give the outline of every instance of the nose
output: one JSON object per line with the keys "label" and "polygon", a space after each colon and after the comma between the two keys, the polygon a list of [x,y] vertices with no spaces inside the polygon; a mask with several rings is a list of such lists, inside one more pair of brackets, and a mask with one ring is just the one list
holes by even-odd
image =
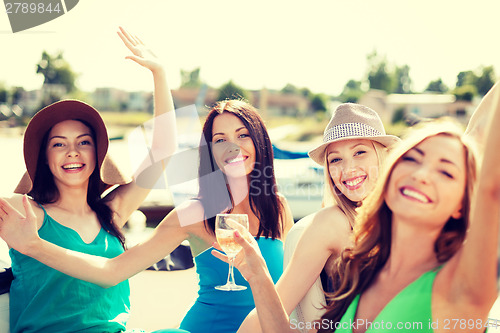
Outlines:
{"label": "nose", "polygon": [[68,146],[67,156],[69,157],[75,157],[79,156],[79,152],[77,146],[72,144],[71,144],[69,145]]}
{"label": "nose", "polygon": [[236,144],[232,143],[229,143],[228,148],[228,152],[238,152],[240,151],[240,147]]}
{"label": "nose", "polygon": [[427,183],[429,180],[429,168],[425,167],[426,166],[421,166],[413,172],[412,177],[415,180],[422,183]]}

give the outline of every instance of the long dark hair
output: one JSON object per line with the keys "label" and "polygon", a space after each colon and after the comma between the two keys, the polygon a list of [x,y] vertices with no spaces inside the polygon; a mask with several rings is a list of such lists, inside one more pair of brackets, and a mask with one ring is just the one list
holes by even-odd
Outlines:
{"label": "long dark hair", "polygon": [[[344,250],[333,268],[332,277],[334,292],[328,295],[330,302],[322,318],[335,323],[339,321],[355,297],[365,291],[373,282],[386,263],[390,255],[392,219],[392,212],[386,204],[384,195],[393,169],[396,164],[406,152],[427,138],[438,135],[443,135],[454,138],[460,141],[464,148],[466,159],[466,184],[462,201],[461,217],[457,219],[450,217],[442,229],[434,244],[434,252],[439,263],[445,263],[459,250],[465,239],[468,226],[472,194],[476,176],[476,156],[474,144],[462,136],[463,131],[456,123],[446,120],[423,124],[412,131],[394,151],[390,153],[385,170],[380,176],[374,189],[365,200],[359,210],[354,229],[354,246]],[[317,332],[332,332],[327,329],[321,329]]]}
{"label": "long dark hair", "polygon": [[[53,176],[47,163],[46,149],[51,128],[45,134],[41,142],[36,171],[32,189],[28,194],[33,200],[41,205],[53,203],[59,199],[60,195]],[[107,232],[116,237],[125,249],[125,238],[122,232],[115,224],[112,219],[113,213],[109,206],[106,203],[105,199],[101,198],[102,188],[102,183],[100,179],[100,169],[97,163],[95,168],[89,179],[87,195],[87,202],[96,215],[101,225]],[[85,121],[78,119],[73,119],[82,123],[90,129],[93,141],[97,143],[94,129]]]}
{"label": "long dark hair", "polygon": [[[198,198],[204,207],[205,227],[210,233],[215,233],[215,214],[223,212],[230,212],[234,206],[232,197],[227,185],[227,180],[225,176],[220,170],[213,156],[211,144],[212,140],[212,130],[214,119],[219,115],[225,112],[233,115],[239,118],[248,130],[256,150],[255,165],[249,176],[249,193],[250,207],[260,222],[257,236],[270,237],[274,239],[281,236],[283,229],[282,221],[283,213],[283,204],[278,196],[273,164],[273,151],[269,136],[263,120],[256,109],[252,105],[240,100],[228,100],[217,102],[210,110],[203,127],[203,133],[200,145],[199,188]],[[224,181],[219,181],[206,175],[219,173]],[[228,193],[227,200],[213,193]]]}

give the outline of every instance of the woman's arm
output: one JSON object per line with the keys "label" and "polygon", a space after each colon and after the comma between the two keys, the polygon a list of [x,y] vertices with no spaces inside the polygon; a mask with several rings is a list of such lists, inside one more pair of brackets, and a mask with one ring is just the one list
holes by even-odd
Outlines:
{"label": "woman's arm", "polygon": [[[204,230],[203,223],[197,223],[203,220],[203,210],[199,201],[190,201],[169,213],[158,226],[148,240],[128,250],[114,258],[104,258],[68,250],[55,245],[40,238],[37,232],[36,217],[26,195],[23,202],[26,213],[26,218],[4,200],[0,198],[0,235],[10,247],[51,267],[73,277],[97,284],[104,287],[110,287],[136,274],[162,259],[176,248],[182,241],[200,230]],[[178,215],[183,216],[183,222],[179,221]]]}
{"label": "woman's arm", "polygon": [[144,200],[157,180],[161,175],[165,167],[157,168],[149,168],[146,176],[142,175],[143,178],[147,176],[151,186],[137,185],[137,174],[156,162],[162,161],[172,155],[177,148],[176,124],[173,99],[166,78],[166,74],[163,66],[148,48],[144,44],[138,37],[129,33],[124,29],[120,27],[118,34],[125,45],[133,54],[125,58],[132,60],[152,72],[154,84],[154,109],[153,134],[151,144],[150,156],[152,160],[148,157],[139,168],[134,176],[134,180],[129,184],[120,186],[107,196],[108,204],[115,214],[114,221],[120,228],[124,225],[133,211],[135,211]]}
{"label": "woman's arm", "polygon": [[[350,229],[349,224],[344,214],[335,206],[331,206],[323,209],[311,216],[305,218],[313,218],[310,224],[306,227],[298,243],[290,262],[276,285],[276,289],[280,297],[282,304],[287,315],[289,316],[309,290],[319,276],[329,257],[334,253],[338,253],[349,244],[350,238]],[[260,332],[259,322],[261,322],[260,313],[258,310],[250,313],[244,321],[240,328],[250,331],[255,332]]]}
{"label": "woman's arm", "polygon": [[[289,324],[288,317],[284,309],[278,294],[275,288],[264,259],[261,254],[257,243],[249,231],[234,223],[233,226],[236,230],[234,234],[235,241],[242,246],[243,250],[238,253],[234,261],[235,265],[248,282],[252,290],[254,300],[262,329],[263,332],[283,333],[292,332]],[[213,250],[212,255],[228,263],[227,257],[218,251]],[[238,332],[243,333],[254,333],[255,330],[241,326]],[[217,243],[213,243],[214,247],[218,248]]]}
{"label": "woman's arm", "polygon": [[488,94],[489,98],[489,120],[483,144],[484,149],[481,154],[483,159],[476,185],[472,203],[470,218],[470,225],[466,240],[462,248],[452,260],[456,260],[456,266],[451,279],[453,283],[450,287],[452,294],[454,287],[465,300],[480,307],[487,305],[489,309],[497,297],[497,252],[500,216],[500,155],[497,150],[500,145],[500,85],[496,84]]}

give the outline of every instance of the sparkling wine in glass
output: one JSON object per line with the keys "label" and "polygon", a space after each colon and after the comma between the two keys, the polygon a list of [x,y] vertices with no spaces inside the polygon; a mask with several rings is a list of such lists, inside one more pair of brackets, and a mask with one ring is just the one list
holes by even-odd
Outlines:
{"label": "sparkling wine in glass", "polygon": [[220,246],[227,256],[229,260],[229,269],[227,281],[225,285],[216,286],[215,289],[227,291],[235,291],[248,289],[244,286],[236,285],[234,279],[234,260],[236,255],[242,248],[234,239],[234,233],[235,229],[227,223],[229,219],[242,225],[245,229],[249,228],[248,218],[247,214],[217,214],[216,218],[215,229],[217,240]]}

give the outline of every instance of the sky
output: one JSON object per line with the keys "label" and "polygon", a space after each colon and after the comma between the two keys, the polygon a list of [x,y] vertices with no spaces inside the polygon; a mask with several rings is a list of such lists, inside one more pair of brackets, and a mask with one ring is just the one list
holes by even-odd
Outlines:
{"label": "sky", "polygon": [[12,33],[6,12],[0,11],[0,83],[9,86],[22,86],[29,90],[40,88],[44,78],[34,72],[43,50],[53,53],[63,51],[64,57],[78,75],[77,86],[84,91],[91,91],[99,87],[114,87],[132,91],[148,91],[152,89],[151,73],[124,57],[129,53],[116,34],[118,26],[123,26],[143,39],[146,43],[165,63],[171,88],[177,88],[180,83],[180,69],[191,70],[199,66],[201,79],[216,88],[231,79],[237,84],[247,89],[280,89],[288,83],[331,95],[339,95],[348,79],[363,80],[367,72],[367,55],[375,50],[392,64],[409,66],[414,91],[422,91],[430,81],[440,78],[450,87],[454,87],[458,72],[493,65],[500,76],[500,50],[498,17],[500,2],[496,0],[457,1],[445,0],[351,0],[347,1],[327,0],[292,1],[270,0],[239,1],[235,0],[139,0],[81,0],[75,8],[55,20],[22,32]]}

